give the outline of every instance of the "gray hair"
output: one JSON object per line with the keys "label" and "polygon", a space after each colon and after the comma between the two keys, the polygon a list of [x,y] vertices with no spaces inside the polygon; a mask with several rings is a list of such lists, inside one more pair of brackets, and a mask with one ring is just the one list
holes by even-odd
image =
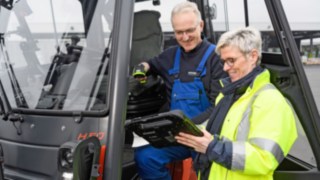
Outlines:
{"label": "gray hair", "polygon": [[195,14],[197,17],[197,22],[200,23],[201,19],[201,14],[198,8],[196,3],[187,1],[183,1],[185,2],[182,2],[176,5],[173,9],[171,13],[171,22],[172,24],[173,17],[177,14],[187,12],[191,12],[195,13]]}
{"label": "gray hair", "polygon": [[233,30],[229,31],[221,35],[216,48],[216,52],[219,56],[222,48],[229,46],[233,46],[239,48],[239,49],[244,55],[248,55],[251,51],[251,50],[255,49],[258,51],[258,55],[259,55],[257,64],[261,64],[260,63],[262,56],[261,52],[262,50],[262,41],[260,32],[255,28],[251,27],[243,27]]}

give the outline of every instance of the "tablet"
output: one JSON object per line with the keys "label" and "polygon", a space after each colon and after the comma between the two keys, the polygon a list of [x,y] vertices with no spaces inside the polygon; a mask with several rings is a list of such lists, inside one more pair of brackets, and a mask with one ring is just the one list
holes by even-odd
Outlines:
{"label": "tablet", "polygon": [[170,146],[180,145],[182,144],[177,143],[174,137],[180,132],[191,134],[197,136],[203,136],[202,132],[190,119],[185,116],[181,110],[174,110],[168,112],[156,114],[151,115],[127,120],[126,123],[126,128],[134,132],[138,135],[142,137],[146,140],[153,146],[158,148]]}

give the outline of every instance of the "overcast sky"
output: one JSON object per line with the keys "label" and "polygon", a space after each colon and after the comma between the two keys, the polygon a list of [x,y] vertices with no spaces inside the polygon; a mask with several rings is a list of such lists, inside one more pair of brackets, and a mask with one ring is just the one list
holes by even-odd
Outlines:
{"label": "overcast sky", "polygon": [[[320,0],[281,0],[288,19],[293,29],[300,30],[305,28],[309,29],[320,30]],[[229,21],[236,24],[239,23],[243,24],[244,20],[244,6],[242,0],[209,0],[209,5],[216,4],[217,10],[217,19],[213,22],[217,24],[222,23],[224,24],[226,20],[225,13],[225,3],[227,4],[228,18]],[[270,22],[264,2],[264,0],[248,0],[249,12],[249,18],[251,23],[264,23],[266,29]],[[160,7],[153,7],[150,1],[141,3],[137,3],[136,7],[136,11],[147,8],[154,9],[164,12],[172,9],[175,4],[185,0],[162,0]],[[170,22],[170,13],[162,13],[161,21],[166,22]]]}
{"label": "overcast sky", "polygon": [[[55,20],[57,24],[70,24],[71,21],[80,25],[82,24],[82,13],[80,4],[78,0],[29,0],[27,1],[31,8],[31,14],[25,17],[28,22],[33,22],[39,25],[45,23],[49,23],[48,28],[52,29],[52,14],[50,6],[50,2],[52,2],[55,16]],[[320,0],[281,0],[292,29],[297,30],[320,30]],[[209,0],[210,5],[216,4],[217,10],[217,19],[213,21],[217,29],[222,29],[226,27],[225,22],[229,21],[231,25],[229,26],[240,26],[244,24],[244,9],[242,0]],[[250,23],[260,28],[258,29],[268,29],[271,25],[267,11],[264,4],[264,0],[248,0],[249,8]],[[161,5],[154,7],[151,1],[136,3],[135,8],[136,11],[143,9],[155,9],[161,12],[161,17],[160,21],[165,24],[164,30],[167,29],[171,29],[170,18],[170,12],[175,4],[185,0],[161,0]],[[225,16],[226,9],[228,12],[228,18]],[[60,28],[67,28],[63,25],[57,27]],[[19,4],[23,4],[24,0],[20,0]],[[225,3],[226,3],[229,8],[225,9]],[[0,24],[0,30],[1,28],[1,23]]]}

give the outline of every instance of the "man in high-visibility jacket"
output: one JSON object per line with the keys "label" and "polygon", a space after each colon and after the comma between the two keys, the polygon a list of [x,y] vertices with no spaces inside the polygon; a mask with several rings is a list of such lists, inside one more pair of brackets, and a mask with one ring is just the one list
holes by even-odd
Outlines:
{"label": "man in high-visibility jacket", "polygon": [[211,115],[205,131],[203,130],[204,136],[198,137],[183,133],[180,133],[176,138],[178,142],[193,148],[198,154],[193,165],[198,171],[198,179],[230,180],[273,179],[274,171],[288,153],[297,138],[297,132],[295,124],[295,120],[296,116],[293,109],[281,93],[270,82],[270,74],[268,70],[259,66],[261,57],[261,36],[258,30],[251,27],[247,27],[227,32],[220,37],[216,50],[224,64],[224,71],[228,72],[229,78],[220,80],[223,87],[216,101],[216,106]]}

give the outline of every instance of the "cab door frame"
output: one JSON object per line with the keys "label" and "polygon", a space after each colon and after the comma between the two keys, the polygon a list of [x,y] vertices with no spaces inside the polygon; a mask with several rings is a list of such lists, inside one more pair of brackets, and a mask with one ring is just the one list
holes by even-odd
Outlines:
{"label": "cab door frame", "polygon": [[106,118],[107,124],[106,142],[104,143],[106,146],[103,173],[103,179],[111,180],[112,179],[121,179],[123,146],[125,134],[124,127],[124,123],[126,116],[127,95],[129,71],[129,65],[131,42],[134,7],[134,0],[127,1],[123,0],[117,0],[115,3],[114,19],[112,35],[112,42],[109,73],[110,91],[110,109],[108,118]]}
{"label": "cab door frame", "polygon": [[[265,0],[265,3],[278,40],[282,51],[283,58],[288,64],[292,70],[291,74],[297,78],[298,85],[303,95],[303,99],[295,102],[295,99],[289,99],[291,100],[306,134],[312,149],[316,162],[317,168],[312,168],[306,171],[293,170],[287,171],[276,171],[274,175],[274,179],[291,179],[295,180],[306,179],[320,179],[320,119],[316,104],[313,96],[305,73],[302,65],[301,58],[288,22],[282,5],[280,0]],[[289,157],[291,161],[295,161],[295,159]],[[300,163],[296,161],[298,164]]]}

